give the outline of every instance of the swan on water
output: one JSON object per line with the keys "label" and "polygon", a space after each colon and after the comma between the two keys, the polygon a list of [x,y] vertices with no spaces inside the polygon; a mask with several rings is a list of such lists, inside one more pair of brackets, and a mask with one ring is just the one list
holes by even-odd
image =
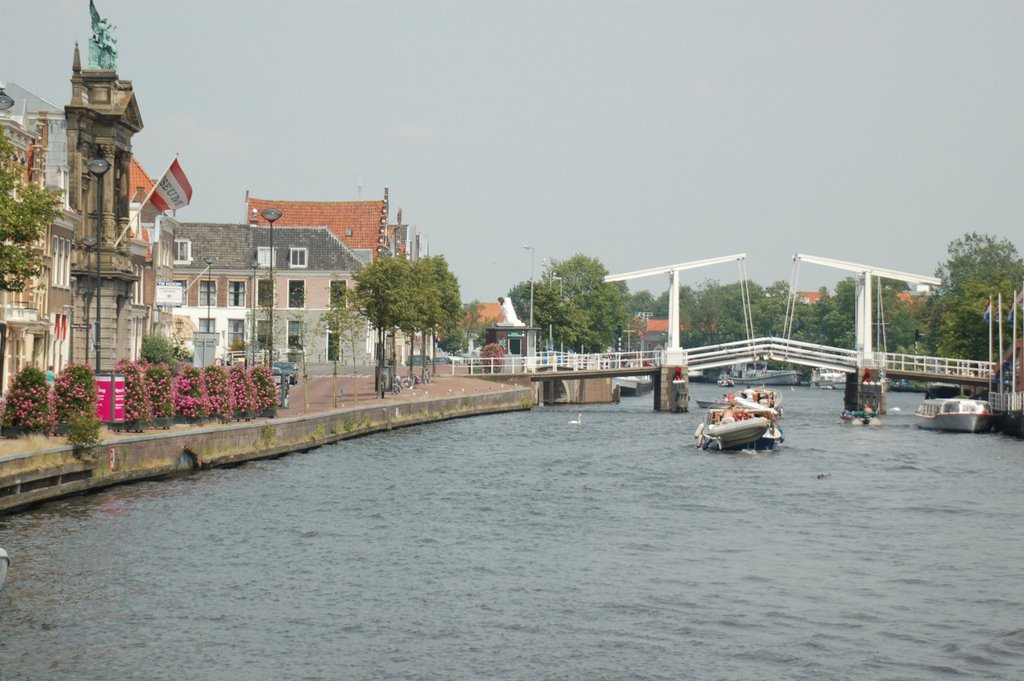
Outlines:
{"label": "swan on water", "polygon": [[568,421],[568,424],[573,425],[581,425],[582,419],[581,421],[582,414],[578,414],[576,419],[575,419]]}

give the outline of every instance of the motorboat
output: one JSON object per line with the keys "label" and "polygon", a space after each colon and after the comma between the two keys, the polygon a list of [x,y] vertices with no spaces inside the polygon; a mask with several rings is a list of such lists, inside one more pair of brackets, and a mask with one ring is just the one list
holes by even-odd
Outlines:
{"label": "motorboat", "polygon": [[621,397],[635,397],[645,395],[652,391],[653,382],[650,376],[627,376],[623,377],[615,377],[612,379],[613,385],[619,387],[619,393]]}
{"label": "motorboat", "polygon": [[817,369],[812,372],[811,384],[816,386],[821,389],[833,389],[845,387],[846,379],[846,372],[823,369]]}
{"label": "motorboat", "polygon": [[915,412],[918,427],[922,429],[969,433],[988,432],[993,426],[996,418],[988,401],[962,398],[947,398],[949,399],[925,400]]}
{"label": "motorboat", "polygon": [[6,579],[10,562],[9,556],[6,550],[0,547],[0,587],[2,587]]}
{"label": "motorboat", "polygon": [[722,374],[717,381],[717,385],[721,387],[735,387],[735,381],[731,377],[726,374]]}
{"label": "motorboat", "polygon": [[771,450],[784,439],[782,431],[777,424],[777,417],[771,410],[763,409],[758,410],[738,408],[731,405],[725,408],[710,408],[695,433],[695,444],[698,448],[706,450],[711,449],[722,451],[738,451],[747,450],[760,451]]}
{"label": "motorboat", "polygon": [[956,384],[939,382],[931,382],[926,384],[926,399],[931,400],[960,397],[963,390],[962,386]]}
{"label": "motorboat", "polygon": [[781,418],[782,414],[782,393],[763,385],[759,387],[748,387],[733,394],[735,402],[740,406],[746,409],[766,409],[772,411],[777,417]]}
{"label": "motorboat", "polygon": [[875,426],[881,426],[882,422],[878,415],[878,413],[872,410],[858,410],[852,411],[844,409],[840,416],[841,421],[854,425]]}
{"label": "motorboat", "polygon": [[778,385],[799,385],[801,379],[800,372],[796,370],[776,370],[768,369],[766,364],[761,363],[741,364],[735,366],[731,374],[734,381],[745,384]]}

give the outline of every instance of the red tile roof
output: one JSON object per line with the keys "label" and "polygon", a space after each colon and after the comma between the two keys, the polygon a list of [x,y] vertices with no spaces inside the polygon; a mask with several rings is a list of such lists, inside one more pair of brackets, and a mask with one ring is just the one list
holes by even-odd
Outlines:
{"label": "red tile roof", "polygon": [[247,223],[253,224],[253,210],[256,210],[256,223],[264,227],[270,224],[258,213],[267,208],[274,207],[282,212],[282,217],[274,223],[274,227],[304,226],[325,226],[351,249],[370,249],[376,256],[382,216],[387,207],[385,201],[339,201],[335,202],[270,200],[249,196],[247,200]]}
{"label": "red tile roof", "polygon": [[142,201],[156,184],[133,155],[130,162],[129,181],[129,189],[131,197],[131,201],[136,202]]}
{"label": "red tile roof", "polygon": [[668,331],[668,319],[660,319],[652,318],[647,320],[647,326],[646,331],[649,333],[664,333]]}
{"label": "red tile roof", "polygon": [[820,291],[807,291],[803,292],[798,292],[797,294],[801,300],[805,303],[810,304],[815,304],[819,302],[821,296]]}

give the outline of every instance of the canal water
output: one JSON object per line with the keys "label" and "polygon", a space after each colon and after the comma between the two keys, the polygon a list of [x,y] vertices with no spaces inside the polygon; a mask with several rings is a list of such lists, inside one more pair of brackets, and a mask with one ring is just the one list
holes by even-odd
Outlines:
{"label": "canal water", "polygon": [[[697,451],[692,438],[702,410],[673,415],[653,413],[650,395],[613,405],[555,408],[453,421],[358,439],[285,458],[117,489],[53,503],[0,519],[0,543],[14,556],[11,577],[0,593],[0,680],[160,679],[249,680],[310,679],[1007,679],[1024,679],[1024,442],[1000,435],[958,435],[918,431],[911,415],[921,395],[892,393],[889,406],[900,408],[877,429],[840,423],[841,392],[798,387],[785,393],[785,444],[775,453],[728,454]],[[721,394],[714,385],[694,385],[694,399]]]}

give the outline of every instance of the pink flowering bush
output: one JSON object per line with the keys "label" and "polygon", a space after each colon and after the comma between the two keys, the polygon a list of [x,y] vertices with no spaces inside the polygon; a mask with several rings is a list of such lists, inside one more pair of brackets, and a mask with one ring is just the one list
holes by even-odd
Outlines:
{"label": "pink flowering bush", "polygon": [[174,385],[171,372],[166,363],[147,364],[145,369],[147,389],[149,393],[152,418],[172,418],[175,413],[175,396]]}
{"label": "pink flowering bush", "polygon": [[264,365],[258,365],[253,367],[250,374],[255,388],[255,397],[256,407],[258,411],[265,411],[275,409],[278,405],[278,395],[272,372],[270,368]]}
{"label": "pink flowering bush", "polygon": [[81,419],[95,418],[97,407],[97,390],[93,370],[88,364],[72,364],[65,367],[55,379],[52,395],[53,411],[57,423],[72,423]]}
{"label": "pink flowering bush", "polygon": [[209,412],[207,399],[202,374],[198,368],[187,364],[174,379],[173,384],[175,413],[187,418],[205,418]]}
{"label": "pink flowering bush", "polygon": [[203,369],[202,377],[207,398],[208,411],[209,415],[223,418],[229,416],[233,413],[231,402],[231,390],[229,386],[227,374],[221,366],[215,365],[209,365]]}
{"label": "pink flowering bush", "polygon": [[498,372],[502,370],[505,351],[503,347],[496,343],[491,343],[486,345],[481,349],[480,356],[485,360],[483,364],[491,373]]}
{"label": "pink flowering bush", "polygon": [[147,384],[145,368],[144,364],[122,359],[115,367],[115,371],[125,375],[125,420],[129,422],[145,422],[151,418],[151,399],[149,389]]}
{"label": "pink flowering bush", "polygon": [[256,396],[256,389],[252,378],[243,366],[235,365],[229,370],[228,378],[231,394],[231,401],[235,414],[249,414],[257,411]]}
{"label": "pink flowering bush", "polygon": [[18,374],[5,402],[3,417],[3,426],[20,428],[29,431],[50,432],[53,427],[53,420],[46,377],[43,371],[34,367],[27,367]]}

